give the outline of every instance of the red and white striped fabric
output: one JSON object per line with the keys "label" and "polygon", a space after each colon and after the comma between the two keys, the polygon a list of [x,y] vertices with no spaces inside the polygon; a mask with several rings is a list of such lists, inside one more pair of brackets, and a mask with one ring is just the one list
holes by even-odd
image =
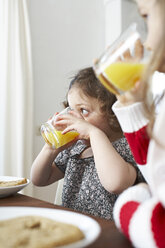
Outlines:
{"label": "red and white striped fabric", "polygon": [[[136,160],[139,162],[139,169],[144,168],[146,169],[142,172],[149,184],[147,188],[144,183],[129,188],[119,195],[114,207],[114,218],[116,225],[128,238],[136,248],[165,248],[165,129],[165,98],[164,100],[161,109],[156,119],[153,131],[154,136],[156,137],[162,145],[160,146],[154,139],[149,142],[147,139],[145,134],[148,121],[143,115],[143,111],[141,103],[137,103],[132,106],[126,107],[124,111],[116,105],[113,109],[118,118],[122,128],[125,133],[128,140],[130,139],[129,143]],[[143,146],[143,136],[144,138],[144,146],[140,147],[141,143]],[[136,135],[140,129],[140,134]],[[137,117],[136,121],[135,113]],[[142,134],[144,131],[144,137]],[[147,141],[149,145],[147,145]]]}
{"label": "red and white striped fabric", "polygon": [[129,188],[120,195],[115,204],[114,211],[114,218],[116,225],[127,237],[132,243],[134,247],[141,248],[165,248],[165,209],[161,203],[160,203],[156,197],[151,197],[149,189],[148,189],[141,184]]}

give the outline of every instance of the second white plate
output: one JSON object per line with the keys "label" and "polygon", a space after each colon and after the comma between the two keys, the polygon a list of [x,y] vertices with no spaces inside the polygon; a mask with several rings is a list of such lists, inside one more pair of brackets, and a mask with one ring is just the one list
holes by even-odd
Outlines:
{"label": "second white plate", "polygon": [[[5,187],[0,187],[0,198],[3,198],[16,193],[21,190],[28,185],[30,181],[28,180],[30,179],[27,179],[27,183],[15,186]],[[0,176],[0,181],[10,181],[19,180],[23,178],[18,177],[4,176]]]}

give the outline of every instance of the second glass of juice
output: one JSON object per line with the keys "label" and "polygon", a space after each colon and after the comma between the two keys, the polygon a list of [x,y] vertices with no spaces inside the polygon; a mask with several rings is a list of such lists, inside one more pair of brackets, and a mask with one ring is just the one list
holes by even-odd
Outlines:
{"label": "second glass of juice", "polygon": [[[67,132],[66,134],[62,134],[62,131],[56,130],[52,123],[53,121],[57,116],[57,115],[52,118],[52,119],[49,120],[45,123],[41,125],[41,134],[47,144],[51,146],[53,148],[58,148],[74,140],[79,134],[78,132],[74,131]],[[67,114],[70,109],[68,106],[67,108],[66,108],[58,114],[58,115]]]}
{"label": "second glass of juice", "polygon": [[130,90],[140,78],[142,78],[146,65],[146,60],[148,59],[148,55],[145,50],[142,43],[141,36],[137,29],[137,25],[138,24],[134,23],[104,52],[100,58],[96,60],[93,67],[96,75],[100,81],[108,90],[117,95],[121,94],[126,91]]}

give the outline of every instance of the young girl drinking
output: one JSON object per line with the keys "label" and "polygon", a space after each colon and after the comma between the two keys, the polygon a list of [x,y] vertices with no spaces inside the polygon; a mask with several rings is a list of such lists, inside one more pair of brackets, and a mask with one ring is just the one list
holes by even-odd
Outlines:
{"label": "young girl drinking", "polygon": [[[114,218],[117,226],[132,242],[134,246],[139,248],[148,247],[153,248],[157,247],[161,248],[165,247],[165,241],[164,237],[165,233],[165,140],[165,134],[164,130],[165,124],[165,101],[164,92],[162,92],[162,100],[158,115],[152,111],[151,105],[148,102],[147,94],[149,93],[150,83],[154,72],[160,72],[161,79],[165,71],[165,0],[136,0],[140,13],[147,20],[148,32],[147,39],[145,43],[146,47],[153,50],[153,56],[144,79],[136,84],[134,89],[119,98],[119,101],[112,107],[119,120],[123,130],[125,133],[135,158],[138,163],[145,171],[144,175],[149,183],[149,189],[146,185],[142,184],[132,187],[124,191],[119,197],[115,205],[114,212]],[[126,120],[122,118],[124,112]],[[165,74],[163,83],[165,84]]]}
{"label": "young girl drinking", "polygon": [[54,126],[59,129],[61,128],[64,133],[75,129],[79,134],[78,138],[72,143],[64,146],[57,149],[53,149],[45,143],[45,145],[33,163],[31,171],[31,179],[33,183],[38,186],[44,186],[55,182],[64,177],[64,181],[62,199],[62,205],[79,211],[108,219],[112,219],[112,213],[113,207],[119,193],[128,187],[143,179],[135,164],[125,138],[124,138],[117,120],[111,109],[112,105],[117,99],[114,95],[106,91],[96,78],[92,68],[87,68],[79,71],[71,83],[67,96],[67,105],[72,109],[68,114],[57,116]]}

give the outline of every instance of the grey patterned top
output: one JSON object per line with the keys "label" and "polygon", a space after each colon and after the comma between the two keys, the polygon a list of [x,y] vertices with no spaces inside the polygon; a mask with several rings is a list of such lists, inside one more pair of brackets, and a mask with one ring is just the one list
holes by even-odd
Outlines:
{"label": "grey patterned top", "polygon": [[[108,219],[112,220],[112,213],[114,204],[117,198],[117,194],[110,193],[101,185],[95,166],[94,157],[80,158],[80,155],[84,150],[87,146],[83,140],[79,140],[70,148],[65,150],[58,154],[56,158],[55,162],[58,167],[64,174],[64,181],[62,197],[62,206],[70,208],[81,212]],[[127,142],[125,138],[122,138],[112,144],[118,153],[123,157],[125,161],[129,162],[137,168],[137,182],[144,181],[142,176],[135,163]]]}

